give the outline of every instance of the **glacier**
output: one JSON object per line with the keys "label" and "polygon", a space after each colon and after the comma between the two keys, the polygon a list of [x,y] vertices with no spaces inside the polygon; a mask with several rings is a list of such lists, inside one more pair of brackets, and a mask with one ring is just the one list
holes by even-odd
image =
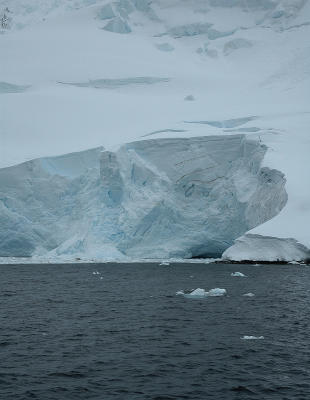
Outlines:
{"label": "glacier", "polygon": [[124,144],[115,152],[100,148],[58,157],[37,159],[12,167],[0,169],[0,256],[69,255],[76,257],[84,256],[104,258],[111,257],[152,258],[159,259],[166,258],[219,257],[239,236],[276,215],[286,205],[285,179],[281,171],[260,166],[267,148],[258,141],[248,139],[243,135],[196,137],[188,139],[164,139],[144,140]]}
{"label": "glacier", "polygon": [[147,258],[183,260],[195,257],[222,257],[229,261],[300,261],[310,259],[310,198],[309,127],[310,59],[309,54],[310,2],[303,0],[0,0],[0,18],[6,15],[5,23],[0,26],[1,67],[0,74],[0,256],[71,260],[80,259],[128,260]]}

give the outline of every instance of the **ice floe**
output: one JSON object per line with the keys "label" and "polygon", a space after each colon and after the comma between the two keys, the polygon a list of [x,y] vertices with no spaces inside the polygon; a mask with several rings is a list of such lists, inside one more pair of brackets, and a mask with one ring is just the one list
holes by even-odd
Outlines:
{"label": "ice floe", "polygon": [[243,296],[248,297],[253,297],[256,295],[250,292],[249,293],[243,294]]}

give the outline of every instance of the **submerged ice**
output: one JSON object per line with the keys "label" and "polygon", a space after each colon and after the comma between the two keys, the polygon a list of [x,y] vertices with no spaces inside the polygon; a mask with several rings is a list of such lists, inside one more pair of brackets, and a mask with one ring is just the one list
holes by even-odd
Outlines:
{"label": "submerged ice", "polygon": [[105,151],[101,148],[55,157],[38,159],[0,170],[0,256],[60,255],[97,257],[114,259],[124,257],[168,259],[174,257],[186,258],[219,256],[239,237],[250,229],[275,216],[286,203],[285,179],[281,172],[260,166],[267,148],[257,141],[247,139],[244,135],[196,137],[185,139],[162,139],[146,140],[124,144],[117,152]]}

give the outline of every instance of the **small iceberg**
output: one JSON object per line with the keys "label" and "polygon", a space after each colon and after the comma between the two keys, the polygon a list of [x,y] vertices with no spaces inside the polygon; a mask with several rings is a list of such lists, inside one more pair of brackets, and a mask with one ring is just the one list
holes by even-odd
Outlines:
{"label": "small iceberg", "polygon": [[256,295],[254,294],[250,292],[250,293],[243,294],[243,296],[248,297],[253,297]]}
{"label": "small iceberg", "polygon": [[96,271],[92,272],[93,275],[100,275],[100,272]]}
{"label": "small iceberg", "polygon": [[168,262],[163,262],[165,261],[162,262],[158,265],[163,266],[168,266],[171,264]]}
{"label": "small iceberg", "polygon": [[198,288],[188,292],[180,291],[176,292],[176,295],[182,295],[187,298],[199,299],[207,297],[216,297],[226,295],[226,289],[216,288],[209,290],[211,291],[207,291],[204,289]]}
{"label": "small iceberg", "polygon": [[260,340],[264,339],[264,336],[245,336],[241,337],[241,340]]}
{"label": "small iceberg", "polygon": [[217,288],[213,288],[215,289],[212,289],[208,292],[206,292],[206,296],[214,296],[214,297],[226,295],[226,289]]}
{"label": "small iceberg", "polygon": [[246,277],[246,275],[240,272],[234,272],[230,274],[232,275],[230,276],[235,277]]}

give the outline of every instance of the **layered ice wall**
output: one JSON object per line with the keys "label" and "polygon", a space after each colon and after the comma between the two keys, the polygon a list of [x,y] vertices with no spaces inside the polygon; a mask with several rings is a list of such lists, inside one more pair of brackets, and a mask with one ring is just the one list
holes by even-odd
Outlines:
{"label": "layered ice wall", "polygon": [[99,149],[52,158],[43,158],[0,170],[0,256],[63,255],[108,258],[134,257],[148,258],[220,256],[235,240],[250,229],[275,216],[286,204],[285,178],[281,172],[260,166],[267,148],[258,141],[250,140],[243,135],[232,135],[169,139],[146,140],[124,144],[116,153]]}

